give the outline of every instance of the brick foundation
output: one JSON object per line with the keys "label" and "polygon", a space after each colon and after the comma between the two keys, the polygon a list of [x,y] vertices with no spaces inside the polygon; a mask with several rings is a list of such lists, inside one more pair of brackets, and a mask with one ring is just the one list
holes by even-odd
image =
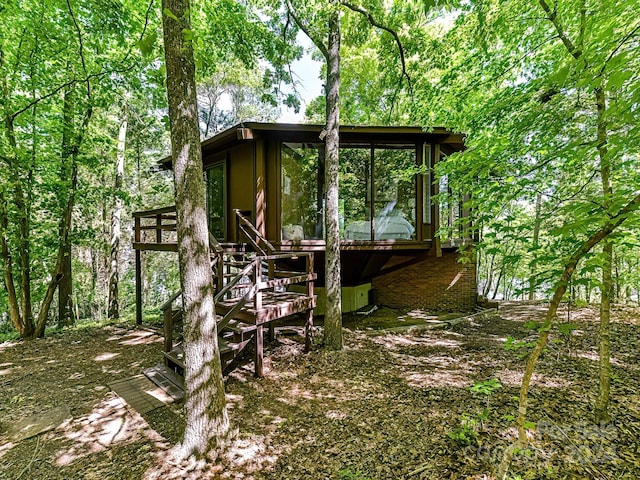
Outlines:
{"label": "brick foundation", "polygon": [[372,288],[376,290],[378,304],[396,308],[419,308],[436,311],[469,311],[476,305],[477,293],[475,262],[463,264],[457,262],[458,254],[454,251],[443,251],[441,257],[424,253],[418,258],[417,262],[374,278],[372,282]]}

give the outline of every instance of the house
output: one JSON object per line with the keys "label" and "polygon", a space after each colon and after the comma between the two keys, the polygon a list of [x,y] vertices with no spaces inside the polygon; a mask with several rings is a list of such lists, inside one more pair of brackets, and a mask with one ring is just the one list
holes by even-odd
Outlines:
{"label": "house", "polygon": [[[340,126],[339,214],[344,311],[352,311],[371,303],[403,308],[422,308],[432,310],[470,310],[476,303],[476,267],[474,261],[460,262],[458,248],[471,240],[459,238],[454,220],[469,216],[460,201],[437,205],[432,201],[446,183],[434,180],[431,167],[448,155],[463,149],[463,136],[438,127],[426,131],[417,127],[378,127]],[[316,313],[321,313],[324,276],[323,206],[324,202],[324,145],[321,125],[246,123],[227,129],[202,143],[203,165],[206,178],[209,230],[225,249],[234,249],[247,240],[241,225],[247,223],[278,252],[313,252],[313,270],[317,275],[314,292],[318,297]],[[139,303],[140,299],[140,250],[177,250],[175,240],[175,216],[171,207],[135,213],[135,241]],[[444,226],[450,232],[446,241],[435,235]]]}

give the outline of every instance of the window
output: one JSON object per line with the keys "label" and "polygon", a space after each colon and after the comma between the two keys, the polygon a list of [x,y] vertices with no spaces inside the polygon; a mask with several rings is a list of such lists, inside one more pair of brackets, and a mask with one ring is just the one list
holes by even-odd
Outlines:
{"label": "window", "polygon": [[224,164],[220,163],[209,168],[205,171],[206,185],[207,202],[208,222],[209,230],[216,239],[223,240],[226,238],[226,227],[225,214],[226,210],[225,177],[225,171]]}
{"label": "window", "polygon": [[375,200],[373,233],[376,240],[400,239],[406,240],[415,239],[416,225],[416,187],[415,148],[386,148],[374,150],[374,172]]}
{"label": "window", "polygon": [[339,178],[339,208],[340,230],[342,238],[356,240],[371,240],[370,220],[371,216],[371,168],[370,161],[371,153],[370,148],[341,148],[340,153]]}
{"label": "window", "polygon": [[[363,145],[343,145],[340,150],[339,181],[339,217],[341,237],[345,240],[367,241],[378,240],[416,240],[416,145],[381,146]],[[281,211],[282,240],[298,241],[324,238],[323,216],[324,212],[324,174],[325,156],[324,143],[297,143],[283,142],[281,153],[282,170],[281,185],[282,190]]]}
{"label": "window", "polygon": [[297,241],[308,239],[322,239],[324,235],[323,228],[324,169],[325,149],[324,144],[316,143],[292,143],[284,142],[282,146],[281,154],[282,170],[281,186],[282,190],[281,211],[282,239]]}

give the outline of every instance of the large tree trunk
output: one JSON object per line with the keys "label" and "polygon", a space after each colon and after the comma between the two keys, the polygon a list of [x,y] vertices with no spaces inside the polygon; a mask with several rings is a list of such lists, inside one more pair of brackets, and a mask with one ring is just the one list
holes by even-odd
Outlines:
{"label": "large tree trunk", "polygon": [[[8,215],[4,193],[2,199],[2,216],[0,222],[4,224],[2,228],[2,255],[5,266],[5,284],[8,292],[9,312],[13,325],[23,338],[32,338],[35,327],[32,310],[30,272],[30,236],[28,203],[24,194],[16,155],[18,150],[15,134],[14,119],[8,115],[4,119],[4,132],[9,143],[10,153],[6,156],[10,177],[14,204],[17,212],[18,228],[18,255],[20,279],[20,299],[18,299],[13,272],[12,258],[7,237]],[[3,82],[2,95],[6,104],[7,86]]]}
{"label": "large tree trunk", "polygon": [[[597,423],[609,421],[608,409],[610,386],[611,367],[610,362],[610,306],[613,287],[612,274],[613,244],[609,239],[604,239],[603,246],[602,282],[600,313],[599,338],[599,383],[598,394],[594,411],[594,416]],[[612,188],[610,179],[611,173],[611,165],[608,155],[607,140],[607,130],[605,117],[606,109],[606,101],[604,91],[600,88],[595,88],[595,94],[597,113],[597,137],[598,153],[600,162],[601,178],[603,193],[603,205],[607,212],[611,205]]]}
{"label": "large tree trunk", "polygon": [[36,338],[43,337],[50,309],[56,290],[63,275],[63,264],[66,251],[64,247],[69,241],[69,237],[72,221],[72,214],[75,203],[75,193],[77,186],[77,167],[74,156],[72,161],[71,170],[71,181],[69,194],[60,219],[59,228],[60,240],[56,260],[39,312],[33,336]]}
{"label": "large tree trunk", "polygon": [[339,196],[338,184],[339,164],[339,114],[340,110],[339,101],[340,75],[340,22],[338,5],[330,12],[329,23],[329,33],[327,62],[326,127],[327,132],[326,144],[325,187],[326,191],[325,200],[326,253],[325,258],[326,310],[324,323],[325,335],[325,345],[331,349],[338,350],[342,349],[341,275],[340,268],[340,242],[338,202]]}
{"label": "large tree trunk", "polygon": [[115,175],[115,204],[111,219],[110,261],[108,287],[108,318],[111,319],[119,318],[118,289],[119,274],[118,263],[121,230],[120,226],[123,203],[121,192],[123,184],[127,125],[127,121],[125,116],[120,125],[118,139]]}
{"label": "large tree trunk", "polygon": [[14,281],[12,259],[7,240],[8,219],[7,208],[7,203],[2,191],[0,191],[0,252],[4,267],[4,284],[7,291],[9,314],[11,322],[22,338],[29,337],[33,334],[33,325],[25,324],[20,312],[19,302]]}
{"label": "large tree trunk", "polygon": [[196,100],[195,69],[192,44],[188,34],[191,30],[189,0],[162,0],[163,24],[168,99],[176,200],[178,248],[184,310],[185,391],[186,427],[180,453],[184,459],[189,456],[204,457],[215,455],[219,442],[228,434],[229,424],[226,406],[213,298],[214,288],[210,264],[207,218]]}

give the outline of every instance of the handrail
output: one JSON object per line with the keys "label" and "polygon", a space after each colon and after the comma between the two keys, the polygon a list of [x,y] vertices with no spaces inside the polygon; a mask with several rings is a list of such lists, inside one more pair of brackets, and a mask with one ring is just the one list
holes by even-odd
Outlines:
{"label": "handrail", "polygon": [[218,302],[244,277],[248,275],[251,270],[255,267],[255,260],[249,264],[241,271],[231,280],[215,295],[214,300],[214,304]]}
{"label": "handrail", "polygon": [[[257,250],[262,255],[272,254],[278,250],[266,239],[244,215],[240,209],[234,209],[234,213],[235,213],[239,223],[238,224],[239,228],[251,244],[253,248]],[[266,247],[266,251],[259,246],[261,241]],[[254,236],[250,235],[251,232]]]}
{"label": "handrail", "polygon": [[170,308],[173,302],[182,294],[182,290],[179,290],[173,294],[161,307],[160,305],[160,310],[164,312],[166,309]]}
{"label": "handrail", "polygon": [[219,242],[211,232],[209,232],[209,242],[210,250],[212,250],[217,253],[220,254],[224,252],[224,250]]}

